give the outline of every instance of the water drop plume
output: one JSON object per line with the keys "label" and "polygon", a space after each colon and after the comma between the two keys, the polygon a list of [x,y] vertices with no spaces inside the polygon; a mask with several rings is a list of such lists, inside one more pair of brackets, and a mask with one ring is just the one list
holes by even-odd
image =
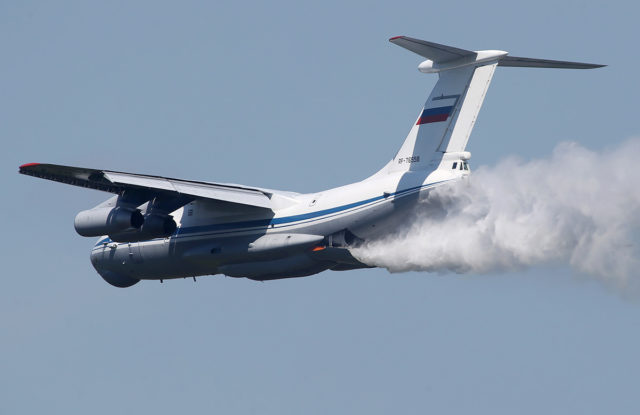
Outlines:
{"label": "water drop plume", "polygon": [[640,170],[637,166],[640,149],[640,139],[630,139],[614,148],[597,153],[575,143],[560,143],[548,158],[526,161],[511,156],[492,167],[484,166],[474,171],[468,180],[437,188],[421,201],[408,220],[392,234],[367,242],[353,252],[356,257],[366,263],[386,268],[391,272],[416,271],[467,273],[484,273],[520,269],[538,264],[570,264],[576,271],[594,276],[621,288],[640,279]]}

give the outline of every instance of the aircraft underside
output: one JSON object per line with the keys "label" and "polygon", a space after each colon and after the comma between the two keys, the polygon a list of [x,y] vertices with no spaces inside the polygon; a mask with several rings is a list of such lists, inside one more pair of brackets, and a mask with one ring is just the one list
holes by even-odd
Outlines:
{"label": "aircraft underside", "polygon": [[[346,213],[342,219],[334,217],[323,222],[299,225],[292,229],[275,229],[270,232],[268,228],[253,231],[231,230],[232,235],[206,234],[191,235],[178,227],[175,235],[169,237],[137,242],[114,242],[108,237],[101,238],[91,251],[91,262],[101,276],[110,284],[120,287],[130,286],[141,280],[160,280],[222,274],[230,277],[245,278],[260,281],[309,276],[328,270],[341,271],[372,267],[357,260],[350,252],[350,248],[365,242],[363,235],[370,239],[389,234],[403,222],[414,206],[413,199],[420,196],[418,191],[404,197],[392,198],[356,211]],[[336,226],[351,226],[354,231],[346,227],[336,230]]]}

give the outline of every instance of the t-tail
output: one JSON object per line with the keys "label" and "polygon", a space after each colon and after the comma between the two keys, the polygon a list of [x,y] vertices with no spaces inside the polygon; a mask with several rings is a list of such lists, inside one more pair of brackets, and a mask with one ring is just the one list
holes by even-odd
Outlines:
{"label": "t-tail", "polygon": [[471,51],[403,36],[390,38],[390,42],[407,49],[427,59],[418,65],[418,69],[424,73],[438,73],[439,78],[411,130],[397,154],[377,175],[402,171],[436,169],[445,162],[448,167],[451,160],[464,161],[470,158],[470,153],[466,151],[466,146],[494,73],[496,66],[577,69],[590,69],[605,66],[596,64],[528,58],[509,56],[508,52],[497,50]]}

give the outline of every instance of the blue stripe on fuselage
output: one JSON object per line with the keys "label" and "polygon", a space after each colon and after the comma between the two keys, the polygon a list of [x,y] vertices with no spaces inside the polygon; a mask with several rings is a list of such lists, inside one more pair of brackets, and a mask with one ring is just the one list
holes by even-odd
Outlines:
{"label": "blue stripe on fuselage", "polygon": [[[280,225],[307,220],[329,215],[351,209],[374,202],[385,199],[383,195],[336,207],[308,213],[277,218],[216,224],[195,226],[178,229],[176,236],[194,233],[203,232],[222,231],[241,228],[249,229],[252,228],[267,228],[272,225]],[[409,192],[442,183],[449,180],[437,182],[402,190],[388,195],[386,198],[393,196],[399,196]]]}
{"label": "blue stripe on fuselage", "polygon": [[[318,211],[284,217],[236,222],[194,226],[190,227],[180,227],[171,237],[173,238],[195,233],[236,230],[241,231],[256,228],[267,228],[273,225],[284,225],[330,215],[348,210],[394,196],[401,196],[414,191],[446,182],[451,180],[444,180],[426,185],[418,186],[406,189],[390,194],[386,196],[382,195],[360,201]],[[94,247],[102,244],[111,242],[111,239],[107,237],[98,242]]]}

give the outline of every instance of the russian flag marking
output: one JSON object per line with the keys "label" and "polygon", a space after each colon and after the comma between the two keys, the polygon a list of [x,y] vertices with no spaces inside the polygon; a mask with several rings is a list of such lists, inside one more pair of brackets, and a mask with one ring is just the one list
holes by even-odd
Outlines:
{"label": "russian flag marking", "polygon": [[453,110],[454,106],[447,106],[443,107],[440,107],[425,109],[422,112],[416,124],[418,125],[437,122],[446,121]]}

